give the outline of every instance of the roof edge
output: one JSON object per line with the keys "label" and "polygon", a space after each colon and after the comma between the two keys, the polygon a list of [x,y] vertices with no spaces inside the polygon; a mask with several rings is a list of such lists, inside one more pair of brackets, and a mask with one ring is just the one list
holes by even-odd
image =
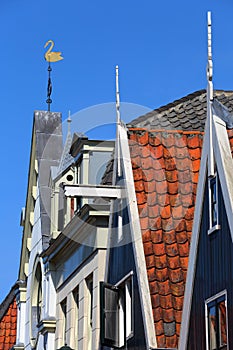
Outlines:
{"label": "roof edge", "polygon": [[1,321],[8,309],[10,305],[11,305],[15,298],[15,292],[18,287],[18,283],[16,282],[12,287],[10,291],[2,302],[1,301],[0,308],[0,321]]}

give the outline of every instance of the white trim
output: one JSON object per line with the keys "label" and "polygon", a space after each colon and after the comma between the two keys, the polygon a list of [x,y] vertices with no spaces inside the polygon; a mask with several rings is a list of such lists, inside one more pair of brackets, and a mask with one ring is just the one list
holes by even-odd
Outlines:
{"label": "white trim", "polygon": [[111,198],[113,199],[118,198],[122,198],[122,189],[118,187],[114,186],[101,185],[95,186],[97,185],[81,185],[77,184],[73,185],[68,185],[64,184],[64,193],[66,197],[79,197],[77,196],[88,198],[100,198],[98,197],[107,198]]}
{"label": "white trim", "polygon": [[224,295],[228,296],[227,295],[227,291],[225,288],[224,290],[205,300],[205,304],[207,304],[223,296]]}
{"label": "white trim", "polygon": [[128,202],[130,227],[131,227],[132,242],[134,253],[138,284],[139,284],[139,291],[141,303],[147,348],[156,348],[157,346],[152,309],[149,286],[143,244],[142,240],[142,236],[139,217],[136,196],[135,191],[133,174],[130,154],[127,134],[127,130],[121,125],[119,125],[120,143],[122,154],[122,158],[123,164],[122,168],[125,181],[126,193],[126,197]]}
{"label": "white trim", "polygon": [[185,287],[185,291],[183,307],[180,337],[179,345],[178,350],[186,350],[187,343],[188,339],[189,323],[191,310],[192,300],[193,288],[196,266],[196,258],[199,238],[201,221],[202,217],[202,210],[204,198],[204,194],[207,172],[207,161],[208,147],[209,143],[207,137],[205,137],[202,151],[201,164],[200,168],[198,185],[197,190],[197,194],[193,224],[192,234],[190,248],[188,269],[187,274],[187,278]]}
{"label": "white trim", "polygon": [[[221,119],[214,115],[214,137],[216,141],[214,145],[215,156],[218,173],[219,181],[221,185],[221,189],[223,197],[231,235],[233,242],[233,214],[232,216],[233,210],[233,178],[232,174],[233,168],[233,161],[230,146],[229,140],[225,125]],[[219,121],[221,120],[221,124]]]}
{"label": "white trim", "polygon": [[133,274],[133,271],[131,271],[126,275],[119,281],[114,285],[117,287],[121,284],[123,283],[128,279],[133,276],[134,272]]}
{"label": "white trim", "polygon": [[212,227],[208,230],[208,235],[209,235],[216,231],[221,229],[221,226],[218,224]]}

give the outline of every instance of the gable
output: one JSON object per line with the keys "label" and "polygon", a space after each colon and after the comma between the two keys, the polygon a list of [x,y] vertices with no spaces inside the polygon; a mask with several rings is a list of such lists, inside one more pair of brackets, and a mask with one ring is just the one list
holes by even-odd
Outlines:
{"label": "gable", "polygon": [[[30,159],[29,165],[26,204],[24,213],[24,217],[21,221],[23,228],[23,233],[21,251],[19,275],[19,280],[25,280],[28,275],[29,267],[28,263],[31,249],[31,242],[33,229],[35,222],[40,228],[40,236],[42,236],[42,243],[45,248],[48,244],[50,229],[50,205],[51,197],[49,187],[49,182],[50,166],[57,165],[60,159],[62,147],[61,118],[61,114],[54,112],[36,111],[34,114],[34,118],[31,142]],[[40,226],[38,224],[40,218]]]}
{"label": "gable", "polygon": [[[218,192],[218,202],[220,223],[220,229],[208,235],[209,225],[209,220],[208,179],[206,179],[205,189],[201,223],[199,240],[197,250],[195,275],[194,279],[192,303],[191,308],[188,341],[187,349],[206,349],[205,307],[205,301],[211,297],[226,289],[227,295],[228,310],[232,309],[233,292],[232,287],[233,251],[233,246],[222,191],[221,185],[219,183]],[[229,326],[229,342],[233,337],[233,331]],[[228,322],[230,325],[233,320],[230,312]],[[229,349],[233,345],[229,343]],[[199,337],[195,336],[199,333]]]}

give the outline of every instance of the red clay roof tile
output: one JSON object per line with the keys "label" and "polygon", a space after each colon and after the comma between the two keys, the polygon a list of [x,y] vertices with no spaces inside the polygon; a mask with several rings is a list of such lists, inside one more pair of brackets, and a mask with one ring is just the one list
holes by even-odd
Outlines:
{"label": "red clay roof tile", "polygon": [[[192,228],[197,185],[200,164],[203,133],[199,132],[167,131],[161,131],[131,128],[129,132],[129,141],[138,207],[147,267],[147,271],[152,303],[154,321],[158,347],[177,347],[179,337],[185,285],[188,263],[189,248]],[[232,153],[233,151],[233,132],[228,135],[232,143]]]}
{"label": "red clay roof tile", "polygon": [[5,312],[0,320],[0,350],[8,350],[14,346],[16,342],[16,332],[17,312],[16,301],[14,297],[9,303]]}

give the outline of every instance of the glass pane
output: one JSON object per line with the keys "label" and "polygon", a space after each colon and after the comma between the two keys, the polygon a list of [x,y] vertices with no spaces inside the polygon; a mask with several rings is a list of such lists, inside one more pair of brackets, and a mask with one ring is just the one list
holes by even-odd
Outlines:
{"label": "glass pane", "polygon": [[209,334],[210,350],[215,350],[217,345],[216,343],[216,339],[217,323],[216,312],[216,308],[217,307],[213,306],[209,308]]}
{"label": "glass pane", "polygon": [[106,287],[105,292],[105,338],[113,340],[115,344],[118,344],[118,337],[119,333],[118,326],[118,321],[119,313],[118,315],[119,310],[118,299],[118,292],[114,290],[108,289]]}
{"label": "glass pane", "polygon": [[219,338],[220,346],[228,345],[227,344],[227,333],[226,308],[226,301],[224,300],[218,304],[219,322]]}
{"label": "glass pane", "polygon": [[131,335],[133,330],[132,329],[132,283],[131,279],[129,280],[127,280],[125,286],[125,303],[126,323],[126,338],[130,336]]}
{"label": "glass pane", "polygon": [[212,226],[216,225],[217,223],[217,193],[216,184],[216,180],[215,178],[211,180],[211,202]]}
{"label": "glass pane", "polygon": [[217,223],[217,203],[216,203],[212,205],[212,226],[216,225]]}

